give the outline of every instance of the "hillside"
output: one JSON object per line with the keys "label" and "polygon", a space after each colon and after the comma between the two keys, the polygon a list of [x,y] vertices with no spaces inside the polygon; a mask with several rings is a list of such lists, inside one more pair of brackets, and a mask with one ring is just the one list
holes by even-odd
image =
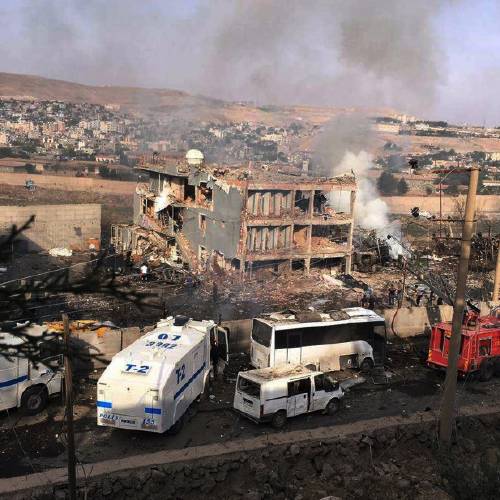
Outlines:
{"label": "hillside", "polygon": [[247,104],[235,103],[186,93],[181,91],[166,89],[154,89],[134,87],[106,86],[92,86],[31,75],[0,73],[0,96],[21,99],[57,100],[80,103],[85,102],[102,105],[115,104],[127,111],[142,114],[167,114],[173,117],[180,117],[195,121],[244,121],[264,123],[270,125],[283,125],[299,119],[315,124],[320,124],[341,113],[350,112],[354,110],[329,107],[299,106],[269,106],[257,107]]}

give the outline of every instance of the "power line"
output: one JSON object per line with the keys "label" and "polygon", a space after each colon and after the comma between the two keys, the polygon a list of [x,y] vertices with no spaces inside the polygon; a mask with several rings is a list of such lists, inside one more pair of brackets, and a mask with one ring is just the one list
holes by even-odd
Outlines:
{"label": "power line", "polygon": [[98,258],[83,262],[74,264],[69,266],[63,267],[48,271],[39,273],[18,278],[13,279],[2,283],[0,283],[0,286],[4,286],[4,285],[17,282],[22,280],[44,275],[51,274],[64,270],[72,269],[78,266],[84,265],[113,257],[116,255],[109,255],[101,258]]}

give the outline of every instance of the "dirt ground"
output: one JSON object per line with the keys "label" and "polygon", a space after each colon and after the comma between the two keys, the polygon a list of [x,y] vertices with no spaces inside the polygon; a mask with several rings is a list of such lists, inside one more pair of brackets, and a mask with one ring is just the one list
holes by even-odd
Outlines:
{"label": "dirt ground", "polygon": [[[248,369],[248,360],[245,355],[231,359],[225,379],[216,381],[209,395],[193,406],[180,433],[176,435],[147,433],[101,427],[97,427],[95,405],[97,372],[92,375],[91,379],[78,384],[75,408],[75,421],[78,461],[86,463],[168,449],[176,449],[278,432],[268,425],[255,423],[238,415],[232,410],[235,376],[238,370]],[[397,415],[409,415],[418,411],[438,412],[444,378],[442,373],[425,367],[424,359],[427,348],[427,338],[420,337],[409,343],[400,341],[388,345],[387,370],[388,379],[386,384],[376,384],[370,376],[366,376],[366,381],[352,387],[346,392],[343,409],[333,417],[321,414],[312,414],[289,419],[284,431],[347,423],[372,418]],[[0,415],[0,470],[3,478],[64,465],[66,460],[64,411],[60,399],[52,400],[47,410],[38,416],[24,417],[15,410]],[[486,384],[472,379],[460,380],[458,390],[458,405],[480,405],[499,401],[500,379],[496,378]],[[360,380],[357,372],[340,372],[337,379],[353,378]]]}

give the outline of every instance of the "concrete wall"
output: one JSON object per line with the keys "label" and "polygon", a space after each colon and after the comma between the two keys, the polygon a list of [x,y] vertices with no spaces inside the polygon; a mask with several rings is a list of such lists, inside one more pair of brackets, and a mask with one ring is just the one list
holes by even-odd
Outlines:
{"label": "concrete wall", "polygon": [[[390,196],[382,198],[388,206],[391,213],[409,215],[412,208],[417,206],[435,215],[439,215],[439,196],[422,196],[411,195],[407,196]],[[477,210],[479,215],[486,216],[493,216],[500,213],[500,204],[496,195],[477,195]],[[442,209],[444,214],[456,213],[457,209],[457,201],[463,204],[464,196],[459,196],[455,197],[449,196],[443,196],[442,201],[443,206]]]}
{"label": "concrete wall", "polygon": [[435,323],[441,321],[451,321],[453,310],[452,306],[446,305],[443,305],[430,308],[422,307],[405,307],[398,309],[385,309],[382,314],[385,319],[388,337],[410,337],[423,334],[426,329],[430,327]]}
{"label": "concrete wall", "polygon": [[77,339],[82,342],[80,346],[88,350],[89,354],[95,356],[97,355],[100,359],[94,359],[91,368],[101,368],[105,367],[115,354],[128,346],[143,335],[138,327],[132,327],[123,329],[111,330],[106,331],[103,335],[99,336],[97,331],[86,331],[73,334],[72,338]]}
{"label": "concrete wall", "polygon": [[252,319],[245,319],[241,320],[224,321],[220,324],[229,331],[229,350],[231,354],[242,353],[249,353],[250,349],[250,338],[252,326]]}
{"label": "concrete wall", "polygon": [[30,228],[24,231],[20,236],[19,251],[27,250],[32,251],[47,250],[57,247],[65,247],[77,250],[85,250],[89,248],[89,239],[101,239],[101,204],[75,204],[73,205],[43,205],[22,207],[16,206],[0,206],[0,235],[8,234],[14,224],[19,227],[26,223],[33,214],[35,219]]}
{"label": "concrete wall", "polygon": [[43,187],[49,189],[54,189],[68,191],[85,191],[114,194],[133,195],[137,186],[137,182],[106,180],[98,178],[61,176],[49,175],[33,175],[25,173],[2,173],[0,179],[1,183],[11,185],[20,185],[24,186],[27,179],[32,178],[37,186]]}
{"label": "concrete wall", "polygon": [[[228,194],[217,185],[213,185],[213,212],[207,209],[189,208],[185,209],[184,216],[183,233],[189,241],[193,250],[197,253],[199,244],[203,246],[209,251],[216,250],[223,254],[225,258],[234,258],[237,253],[240,236],[240,216],[242,205],[242,195],[237,189],[231,188]],[[199,214],[205,215],[206,219],[206,229],[204,237],[201,233],[199,227]]]}

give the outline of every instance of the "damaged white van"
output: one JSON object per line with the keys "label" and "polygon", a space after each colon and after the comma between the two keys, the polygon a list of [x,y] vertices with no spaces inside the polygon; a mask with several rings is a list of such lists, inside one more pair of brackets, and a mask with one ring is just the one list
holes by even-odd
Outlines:
{"label": "damaged white van", "polygon": [[237,412],[256,422],[271,422],[276,429],[284,426],[288,418],[307,413],[323,411],[332,416],[340,409],[344,393],[338,382],[334,381],[326,374],[301,365],[283,365],[279,367],[251,370],[238,374],[233,406]]}

